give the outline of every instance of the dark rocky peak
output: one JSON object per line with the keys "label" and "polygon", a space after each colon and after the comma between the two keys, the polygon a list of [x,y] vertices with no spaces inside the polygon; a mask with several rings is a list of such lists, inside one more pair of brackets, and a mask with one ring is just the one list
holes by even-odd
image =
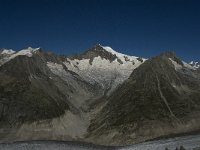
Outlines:
{"label": "dark rocky peak", "polygon": [[96,45],[92,48],[88,50],[85,54],[89,56],[90,57],[98,57],[99,56],[103,58],[107,59],[111,61],[113,61],[118,57],[116,55],[111,53],[107,51],[99,44]]}
{"label": "dark rocky peak", "polygon": [[173,67],[171,62],[169,58],[172,58],[170,57],[166,57],[166,55],[162,54],[161,55],[154,57],[146,61],[139,67],[134,70],[130,77],[139,77],[139,79],[141,74],[145,75],[149,73],[147,72],[151,72],[150,75],[153,72],[157,74],[157,73],[162,74],[162,73],[164,74],[168,72],[169,72],[169,70],[173,69],[174,71],[174,67]]}
{"label": "dark rocky peak", "polygon": [[146,61],[139,67],[134,70],[130,77],[131,78],[133,78],[137,80],[139,79],[143,79],[141,77],[142,75],[145,79],[147,75],[152,76],[152,79],[149,79],[149,82],[152,82],[155,77],[157,76],[165,79],[171,83],[175,83],[180,85],[182,83],[179,83],[179,74],[175,68],[173,62],[172,64],[172,60],[177,62],[179,64],[183,66],[183,64],[181,60],[174,54],[176,53],[170,52],[166,52],[168,53],[163,53],[160,55],[156,57],[154,57]]}
{"label": "dark rocky peak", "polygon": [[85,59],[90,59],[90,64],[92,64],[94,58],[100,56],[102,58],[109,60],[111,62],[115,60],[116,58],[117,60],[117,56],[116,55],[109,52],[104,49],[100,44],[96,44],[95,46],[87,50],[87,51],[80,55],[75,55],[70,57],[70,59],[80,59],[78,60]]}
{"label": "dark rocky peak", "polygon": [[104,51],[105,50],[102,46],[101,44],[96,44],[96,45],[89,49],[88,51]]}

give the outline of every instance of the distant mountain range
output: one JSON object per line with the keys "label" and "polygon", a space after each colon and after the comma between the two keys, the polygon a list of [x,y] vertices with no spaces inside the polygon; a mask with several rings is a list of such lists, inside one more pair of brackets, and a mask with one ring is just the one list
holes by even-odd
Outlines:
{"label": "distant mountain range", "polygon": [[12,50],[4,49],[0,49],[0,142],[10,141],[39,140],[74,140],[90,142],[97,144],[110,145],[123,145],[135,143],[167,135],[195,131],[200,129],[200,65],[196,62],[187,63],[178,58],[174,52],[167,52],[155,57],[148,59],[122,54],[117,52],[111,48],[98,44],[81,54],[72,56],[60,56],[51,52],[47,52],[40,48],[29,48],[16,52]]}

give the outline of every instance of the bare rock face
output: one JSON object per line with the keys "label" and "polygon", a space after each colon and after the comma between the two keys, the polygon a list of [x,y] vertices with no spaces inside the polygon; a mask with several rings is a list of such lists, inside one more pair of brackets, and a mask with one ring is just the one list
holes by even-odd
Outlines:
{"label": "bare rock face", "polygon": [[34,121],[43,119],[47,119],[57,117],[64,113],[65,109],[68,109],[69,107],[65,100],[68,96],[63,95],[49,78],[52,74],[49,69],[45,66],[44,62],[36,57],[28,58],[25,56],[19,56],[0,67],[0,85],[1,93],[0,91],[1,107],[1,121],[9,124],[10,125],[22,123],[26,121]]}
{"label": "bare rock face", "polygon": [[192,69],[186,65],[172,53],[164,53],[159,56],[146,61],[146,62],[132,72],[128,80],[127,80],[114,92],[110,96],[107,100],[107,104],[96,116],[93,120],[89,128],[90,133],[88,136],[90,140],[95,140],[100,143],[108,144],[111,143],[114,145],[119,144],[119,145],[130,144],[134,142],[138,142],[164,135],[186,132],[198,129],[200,128],[199,120],[200,110],[200,75],[197,70]]}

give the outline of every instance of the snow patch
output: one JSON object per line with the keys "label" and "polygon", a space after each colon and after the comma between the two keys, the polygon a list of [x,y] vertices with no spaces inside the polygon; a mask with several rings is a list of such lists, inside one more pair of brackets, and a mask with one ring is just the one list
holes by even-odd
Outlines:
{"label": "snow patch", "polygon": [[198,62],[191,61],[189,64],[190,65],[196,69],[200,68],[200,63]]}

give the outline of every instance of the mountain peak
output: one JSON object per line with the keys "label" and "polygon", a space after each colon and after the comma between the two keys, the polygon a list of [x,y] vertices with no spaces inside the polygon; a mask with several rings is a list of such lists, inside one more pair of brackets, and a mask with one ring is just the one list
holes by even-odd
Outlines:
{"label": "mountain peak", "polygon": [[126,54],[122,54],[114,50],[112,50],[114,49],[109,46],[104,46],[100,44],[97,44],[92,48],[89,50],[100,51],[105,51],[117,56],[118,55],[124,55]]}
{"label": "mountain peak", "polygon": [[182,66],[184,65],[182,61],[179,57],[177,57],[176,53],[172,51],[166,51],[168,52],[161,53],[160,57],[161,56],[169,58],[174,61],[178,64]]}
{"label": "mountain peak", "polygon": [[161,56],[165,56],[169,58],[177,57],[176,53],[172,51],[168,51],[161,53]]}
{"label": "mountain peak", "polygon": [[129,56],[124,54],[123,54],[116,51],[111,47],[109,46],[104,46],[100,44],[96,44],[93,50],[103,50],[117,56],[123,56],[121,55],[125,56]]}

